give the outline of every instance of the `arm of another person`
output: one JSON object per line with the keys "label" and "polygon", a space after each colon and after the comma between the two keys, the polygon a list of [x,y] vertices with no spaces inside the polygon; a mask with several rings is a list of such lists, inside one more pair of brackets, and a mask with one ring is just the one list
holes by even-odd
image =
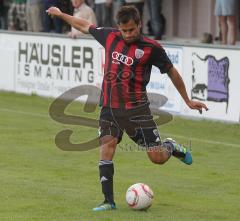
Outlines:
{"label": "arm of another person", "polygon": [[188,107],[192,109],[196,109],[201,113],[202,113],[202,109],[208,110],[207,106],[204,103],[197,101],[190,100],[187,94],[185,85],[182,78],[178,72],[175,67],[171,67],[168,73],[168,75],[170,78],[172,82],[182,97],[185,102],[188,106]]}
{"label": "arm of another person", "polygon": [[49,16],[55,16],[63,20],[76,29],[86,34],[90,33],[89,32],[89,28],[92,24],[87,21],[87,20],[79,18],[63,13],[59,8],[55,7],[51,7],[45,12],[47,12]]}

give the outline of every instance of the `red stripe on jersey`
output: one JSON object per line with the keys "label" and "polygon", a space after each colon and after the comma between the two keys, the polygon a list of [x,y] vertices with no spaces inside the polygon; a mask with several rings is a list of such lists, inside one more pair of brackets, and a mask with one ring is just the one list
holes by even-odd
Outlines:
{"label": "red stripe on jersey", "polygon": [[[119,97],[120,96],[122,95],[119,95],[117,84],[117,78],[119,78],[120,73],[117,72],[119,70],[116,70],[116,80],[114,83],[116,84],[112,87],[111,102],[111,107],[114,108],[120,108],[120,104]],[[121,33],[120,31],[115,33],[118,38],[119,36],[121,40],[119,40],[119,47],[117,44],[116,51],[121,53],[123,49],[125,44],[122,38],[121,37]],[[117,69],[118,67],[118,65],[114,65],[116,66]]]}
{"label": "red stripe on jersey", "polygon": [[[116,61],[114,64],[112,61],[112,54],[109,53],[116,51],[119,52],[121,52],[124,46],[124,41],[119,39],[115,47],[116,48],[109,48],[112,46],[112,42],[116,39],[117,36],[114,34],[112,34],[113,36],[111,40],[111,42],[107,40],[106,55],[108,59],[108,65],[105,70],[107,75],[108,75],[107,78],[109,79],[109,83],[107,83],[107,86],[110,87],[110,93],[109,95],[107,90],[104,91],[104,100],[106,100],[103,104],[103,106],[106,106],[108,103],[108,99],[110,99],[111,104],[110,104],[112,108],[119,108],[119,98],[118,94],[117,87],[118,69],[119,66]],[[111,73],[109,72],[110,70],[111,72]]]}
{"label": "red stripe on jersey", "polygon": [[136,99],[137,103],[141,103],[143,102],[142,97],[143,99],[143,92],[145,93],[142,89],[144,77],[144,74],[149,74],[144,72],[146,71],[142,68],[145,67],[145,64],[148,60],[151,54],[152,48],[150,47],[144,47],[142,50],[144,51],[144,55],[140,60],[136,67],[135,72],[135,89]]}
{"label": "red stripe on jersey", "polygon": [[[130,89],[129,84],[131,79],[130,78],[131,74],[136,74],[132,72],[131,66],[129,66],[125,65],[122,71],[122,86],[124,90],[123,91],[123,98],[125,102],[125,107],[126,109],[130,109],[134,106],[133,105],[131,101],[131,97],[133,92],[130,91]],[[131,46],[126,55],[127,56],[132,58],[133,60],[135,57],[135,51],[137,48],[137,44],[136,46],[135,44]],[[134,93],[135,95],[135,92]]]}
{"label": "red stripe on jersey", "polygon": [[[119,64],[115,63],[112,62],[112,67],[111,65],[110,71],[111,69],[114,75],[115,76],[113,81],[111,81],[112,85],[111,90],[111,94],[109,99],[111,99],[111,107],[114,108],[120,108],[119,97],[117,85],[117,78],[119,78],[120,73],[118,73],[118,70]],[[124,45],[124,41],[123,40],[119,40],[117,45],[115,49],[115,51],[120,52],[123,50]]]}
{"label": "red stripe on jersey", "polygon": [[102,90],[103,101],[102,106],[106,106],[107,105],[107,101],[108,95],[107,97],[108,81],[105,79],[109,77],[107,75],[106,77],[108,70],[109,63],[110,61],[111,63],[111,58],[109,62],[109,46],[110,47],[112,43],[115,38],[114,34],[110,34],[107,39],[106,41],[105,56],[105,63],[104,72],[103,85],[103,89],[102,87],[103,91]]}

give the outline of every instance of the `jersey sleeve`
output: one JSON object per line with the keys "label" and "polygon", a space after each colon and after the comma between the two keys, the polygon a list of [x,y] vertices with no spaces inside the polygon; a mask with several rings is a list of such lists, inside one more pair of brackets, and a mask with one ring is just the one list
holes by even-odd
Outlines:
{"label": "jersey sleeve", "polygon": [[162,74],[164,73],[168,73],[168,72],[173,66],[172,62],[171,61],[167,55],[164,49],[159,45],[160,46],[155,46],[153,47],[152,56],[152,65],[153,65],[159,68]]}
{"label": "jersey sleeve", "polygon": [[89,32],[101,45],[105,48],[107,38],[110,33],[114,32],[114,29],[113,28],[97,27],[95,25],[91,25],[89,28]]}

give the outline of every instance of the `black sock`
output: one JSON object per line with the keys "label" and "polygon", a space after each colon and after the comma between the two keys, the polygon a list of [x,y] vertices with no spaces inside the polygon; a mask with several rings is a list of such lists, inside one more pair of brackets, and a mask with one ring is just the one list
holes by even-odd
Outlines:
{"label": "black sock", "polygon": [[100,160],[99,165],[100,180],[102,187],[102,191],[105,197],[105,202],[114,203],[113,188],[113,180],[114,170],[114,166],[112,161],[104,160]]}

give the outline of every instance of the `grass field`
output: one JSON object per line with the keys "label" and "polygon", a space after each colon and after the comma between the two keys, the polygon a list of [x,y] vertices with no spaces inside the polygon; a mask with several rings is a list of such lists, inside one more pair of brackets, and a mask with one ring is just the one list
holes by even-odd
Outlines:
{"label": "grass field", "polygon": [[[125,136],[115,156],[115,197],[118,209],[115,211],[94,213],[90,210],[102,200],[100,185],[98,179],[98,148],[86,152],[62,151],[55,146],[54,138],[57,133],[64,128],[69,128],[69,125],[62,125],[52,120],[48,114],[48,108],[53,100],[34,96],[27,96],[1,92],[0,99],[0,221],[48,221],[136,221],[148,220],[155,221],[219,221],[223,220],[238,221],[240,216],[240,173],[239,169],[240,157],[240,126],[209,121],[194,121],[176,117],[173,121],[160,127],[162,137],[172,137],[181,143],[188,143],[191,139],[194,162],[192,166],[187,166],[172,157],[169,162],[162,166],[151,164],[143,151],[130,151],[126,147],[133,143]],[[125,193],[128,187],[137,182],[143,182],[149,185],[154,191],[154,202],[148,212],[139,212],[130,210],[125,203]],[[96,137],[97,131],[88,127],[70,126],[74,130],[73,139],[76,143]],[[67,112],[76,114],[83,115],[81,104],[73,104]]]}

